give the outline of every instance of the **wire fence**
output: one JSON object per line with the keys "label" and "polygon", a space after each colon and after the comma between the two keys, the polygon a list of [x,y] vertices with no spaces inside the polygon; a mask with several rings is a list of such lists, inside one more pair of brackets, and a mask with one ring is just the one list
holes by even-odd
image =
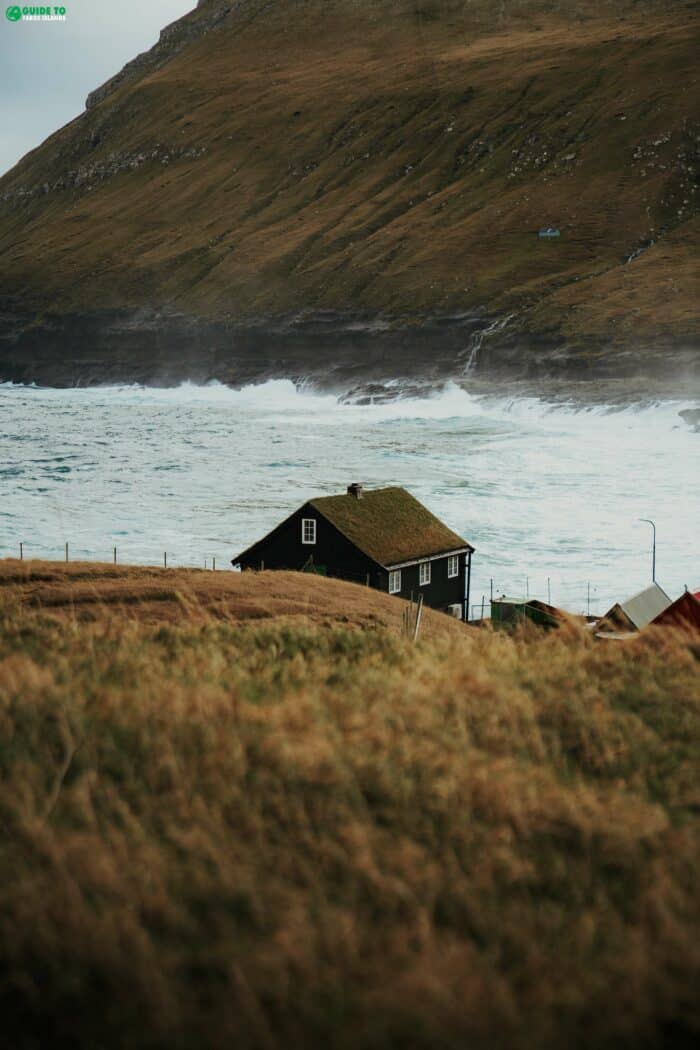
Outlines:
{"label": "wire fence", "polygon": [[230,559],[213,554],[204,556],[201,560],[195,563],[192,559],[173,558],[172,552],[165,550],[155,555],[153,560],[134,560],[125,549],[114,546],[105,549],[105,558],[100,558],[93,549],[76,548],[68,540],[60,547],[30,544],[23,541],[18,543],[16,549],[0,548],[0,554],[9,557],[16,557],[21,561],[36,560],[103,564],[121,565],[125,566],[140,565],[144,567],[181,568],[191,569],[202,568],[206,570],[217,571],[217,559],[219,569],[232,568]]}
{"label": "wire fence", "polygon": [[510,580],[506,583],[502,580],[490,579],[488,592],[483,591],[478,599],[472,592],[468,619],[477,621],[491,618],[491,602],[506,599],[517,601],[537,600],[547,605],[590,617],[597,617],[609,608],[615,599],[610,595],[602,594],[598,584],[589,579],[563,579],[550,576],[543,578],[525,576],[515,581]]}
{"label": "wire fence", "polygon": [[[113,546],[104,548],[104,557],[100,558],[95,549],[80,548],[67,541],[59,546],[48,546],[20,541],[14,549],[0,546],[0,556],[18,557],[20,561],[38,560],[55,562],[104,564],[170,569],[201,569],[213,571],[237,571],[239,567],[233,563],[230,555],[208,554],[199,559],[174,555],[170,550],[159,551],[152,559],[136,560],[130,555],[128,548]],[[336,578],[369,586],[378,584],[378,573],[358,572],[344,567],[336,568],[332,573],[328,573],[326,567],[308,561],[300,566],[290,567],[302,572],[318,575],[331,575]],[[267,565],[262,560],[251,567],[263,572]],[[230,545],[230,550],[241,549],[234,543]]]}
{"label": "wire fence", "polygon": [[[537,599],[547,604],[590,617],[601,615],[615,600],[609,596],[606,602],[597,584],[590,580],[564,580],[550,576],[537,578],[526,575],[518,579],[506,581],[490,577],[488,591],[474,591],[473,582],[468,614],[470,622],[491,619],[491,605],[494,600],[506,597],[517,600]],[[49,561],[84,562],[129,566],[141,564],[145,567],[169,569],[203,569],[209,571],[237,571],[228,554],[210,553],[197,558],[166,550],[154,551],[153,557],[134,556],[128,547],[113,545],[104,547],[104,557],[100,558],[96,549],[74,546],[69,540],[60,545],[50,546],[22,541],[13,549],[6,546],[0,549],[3,556],[17,557],[22,561],[36,559]],[[376,586],[378,581],[370,574],[343,568],[327,575],[368,586]],[[301,570],[326,575],[325,566],[307,565]],[[264,571],[266,564],[262,561],[254,567]],[[235,543],[230,543],[229,550],[239,549]]]}

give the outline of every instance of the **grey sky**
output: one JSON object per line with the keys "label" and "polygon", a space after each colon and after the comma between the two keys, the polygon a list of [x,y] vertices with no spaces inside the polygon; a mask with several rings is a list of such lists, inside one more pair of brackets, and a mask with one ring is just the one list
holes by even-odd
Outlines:
{"label": "grey sky", "polygon": [[130,59],[156,42],[160,29],[196,6],[195,0],[60,0],[66,9],[66,22],[11,22],[6,17],[7,0],[0,0],[0,83],[3,105],[0,121],[0,175],[12,167],[24,154],[41,143],[48,135],[82,112],[87,94],[119,70]]}

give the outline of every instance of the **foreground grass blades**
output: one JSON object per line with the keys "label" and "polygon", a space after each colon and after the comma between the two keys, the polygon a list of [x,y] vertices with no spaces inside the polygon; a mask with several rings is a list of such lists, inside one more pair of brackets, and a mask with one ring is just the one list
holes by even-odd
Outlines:
{"label": "foreground grass blades", "polygon": [[436,637],[412,647],[394,631],[307,623],[141,622],[113,613],[87,624],[20,609],[7,600],[0,632],[0,1013],[10,1045],[221,1047],[636,1047],[696,1045],[700,1030],[697,990],[700,973],[700,663],[692,642],[667,632],[617,647],[596,646],[573,629],[551,635]]}

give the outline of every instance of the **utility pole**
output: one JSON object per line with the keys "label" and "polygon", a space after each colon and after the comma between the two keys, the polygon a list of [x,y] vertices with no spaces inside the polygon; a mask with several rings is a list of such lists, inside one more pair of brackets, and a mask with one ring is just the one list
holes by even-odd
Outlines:
{"label": "utility pole", "polygon": [[643,518],[639,521],[651,524],[653,531],[652,554],[652,582],[656,582],[655,572],[656,568],[656,527],[654,521],[650,519]]}

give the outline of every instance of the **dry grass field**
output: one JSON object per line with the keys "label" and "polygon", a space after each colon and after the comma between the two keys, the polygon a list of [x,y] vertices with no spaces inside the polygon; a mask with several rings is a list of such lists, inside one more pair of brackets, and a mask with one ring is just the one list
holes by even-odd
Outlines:
{"label": "dry grass field", "polygon": [[0,575],[0,1007],[4,1045],[15,1047],[281,1048],[608,1048],[695,1047],[700,1037],[700,894],[700,649],[669,631],[646,633],[625,646],[600,645],[574,627],[511,636],[468,630],[435,613],[418,646],[403,639],[391,609],[402,604],[353,585],[283,573],[241,576],[3,562]]}
{"label": "dry grass field", "polygon": [[[304,625],[378,627],[400,631],[405,603],[372,589],[311,574],[291,572],[252,572],[212,571],[87,563],[65,563],[0,559],[0,600],[27,610],[41,610],[82,622],[105,620],[115,613],[121,618],[148,622],[192,623],[219,620],[234,623],[255,620],[293,620]],[[460,622],[426,608],[422,614],[421,631],[423,636],[460,637],[466,629]]]}

